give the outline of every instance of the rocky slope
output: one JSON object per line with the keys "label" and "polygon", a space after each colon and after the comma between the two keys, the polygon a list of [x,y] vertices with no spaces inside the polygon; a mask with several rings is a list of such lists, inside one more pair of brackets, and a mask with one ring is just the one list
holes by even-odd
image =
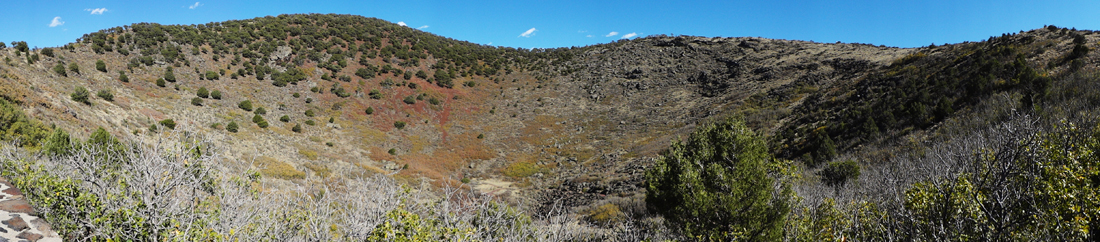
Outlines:
{"label": "rocky slope", "polygon": [[[795,134],[853,108],[837,102],[829,115],[807,116],[829,100],[853,100],[849,89],[877,79],[894,68],[930,66],[921,62],[897,62],[920,52],[943,60],[968,56],[974,48],[992,48],[1005,42],[971,43],[931,48],[896,48],[859,44],[832,44],[758,38],[716,38],[681,36],[656,36],[577,48],[531,51],[489,47],[446,39],[375,19],[335,15],[284,15],[275,17],[192,26],[152,27],[141,25],[105,30],[45,54],[42,50],[21,51],[14,48],[0,50],[6,61],[0,68],[0,95],[23,106],[31,116],[84,137],[100,126],[120,138],[148,135],[165,118],[200,131],[222,144],[231,166],[263,170],[266,182],[281,187],[315,184],[330,176],[350,177],[373,173],[393,174],[409,183],[430,183],[440,186],[469,182],[469,187],[509,198],[514,202],[543,208],[557,204],[580,208],[605,200],[639,200],[644,192],[642,184],[645,169],[664,148],[702,122],[735,115],[768,134]],[[1072,35],[1041,29],[1005,38],[1029,38],[1024,45],[1045,48],[1022,52],[1035,68],[1059,58],[1072,46]],[[92,97],[88,105],[69,98],[76,87],[113,92],[113,100]],[[201,98],[201,105],[192,104],[200,88],[220,91],[222,98]],[[279,85],[277,75],[301,70],[301,79]],[[266,110],[264,115],[238,107],[243,100]],[[157,85],[171,67],[176,81]],[[785,157],[797,159],[809,146],[793,150]],[[252,121],[258,115],[271,126],[264,128]],[[225,130],[230,121],[241,126],[236,133]],[[838,128],[831,137],[849,140]],[[358,70],[376,68],[370,75],[357,75]],[[1083,31],[1091,47],[1096,37]],[[96,62],[102,60],[106,71],[96,70]],[[809,137],[784,136],[798,141]],[[80,71],[66,69],[74,63]],[[130,81],[120,81],[122,71]]]}

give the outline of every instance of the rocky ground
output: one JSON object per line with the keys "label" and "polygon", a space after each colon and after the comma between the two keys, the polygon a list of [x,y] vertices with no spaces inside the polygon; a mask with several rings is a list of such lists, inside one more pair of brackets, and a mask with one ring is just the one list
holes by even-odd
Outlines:
{"label": "rocky ground", "polygon": [[38,217],[36,212],[23,198],[23,196],[19,189],[13,187],[6,179],[0,178],[0,241],[29,241],[34,242],[39,241],[43,242],[62,241],[58,234],[52,230],[50,225],[42,219]]}

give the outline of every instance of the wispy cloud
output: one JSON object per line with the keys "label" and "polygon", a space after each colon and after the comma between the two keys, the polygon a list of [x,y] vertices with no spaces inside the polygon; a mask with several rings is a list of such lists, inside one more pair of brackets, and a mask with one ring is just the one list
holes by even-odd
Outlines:
{"label": "wispy cloud", "polygon": [[519,37],[530,37],[534,35],[534,32],[538,31],[535,29],[537,28],[532,28],[522,33]]}
{"label": "wispy cloud", "polygon": [[407,24],[405,22],[401,21],[400,20],[397,24],[400,26],[407,26]]}
{"label": "wispy cloud", "polygon": [[85,9],[85,11],[90,11],[90,14],[93,15],[101,15],[105,12],[109,10],[105,8],[96,8],[94,9]]}
{"label": "wispy cloud", "polygon": [[631,32],[633,33],[626,34],[621,37],[622,39],[626,39],[634,37],[638,35],[637,33]]}
{"label": "wispy cloud", "polygon": [[422,26],[415,28],[417,29],[424,29],[429,27],[428,25],[424,25]]}
{"label": "wispy cloud", "polygon": [[589,38],[594,37],[593,35],[587,35],[585,36]]}
{"label": "wispy cloud", "polygon": [[619,34],[619,32],[611,31],[613,32],[608,33],[610,34],[605,35],[605,37],[610,37],[615,36]]}
{"label": "wispy cloud", "polygon": [[63,25],[66,22],[62,21],[60,16],[56,16],[58,17],[54,17],[49,25],[49,27],[55,27]]}
{"label": "wispy cloud", "polygon": [[199,2],[195,2],[195,3],[187,8],[191,9],[195,9],[201,6],[202,6],[204,5]]}

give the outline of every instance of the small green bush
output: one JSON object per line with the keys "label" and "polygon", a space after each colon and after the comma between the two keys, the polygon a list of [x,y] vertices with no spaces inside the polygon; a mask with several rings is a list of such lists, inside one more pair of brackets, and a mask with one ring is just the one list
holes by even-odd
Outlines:
{"label": "small green bush", "polygon": [[313,120],[306,120],[304,123],[308,125],[312,126],[316,125],[315,121]]}
{"label": "small green bush", "polygon": [[95,62],[96,68],[97,70],[103,72],[107,72],[106,66],[104,61],[100,60],[97,60],[96,64]]}
{"label": "small green bush", "polygon": [[42,55],[44,55],[50,57],[54,57],[54,54],[53,49],[49,48],[44,48],[39,51]]}
{"label": "small green bush", "polygon": [[264,120],[263,117],[258,114],[257,114],[252,117],[252,122],[255,123],[259,123],[259,122]]}
{"label": "small green bush", "polygon": [[253,113],[260,115],[264,115],[266,114],[266,110],[262,107],[258,107],[260,108],[255,109],[255,112]]}
{"label": "small green bush", "polygon": [[166,119],[160,121],[159,124],[167,128],[171,129],[175,130],[174,129],[176,126],[176,124],[173,119]]}
{"label": "small green bush", "polygon": [[155,82],[156,85],[160,87],[166,87],[166,84],[164,79],[160,78],[158,78]]}
{"label": "small green bush", "polygon": [[404,103],[409,104],[415,104],[416,102],[416,97],[411,95],[406,97],[403,100]]}
{"label": "small green bush", "polygon": [[302,131],[302,126],[301,128],[300,124],[294,124],[296,125],[292,127],[292,131],[297,133],[301,133]]}
{"label": "small green bush", "polygon": [[406,122],[402,121],[395,121],[394,123],[394,127],[400,130],[401,129],[402,129],[406,126]]}
{"label": "small green bush", "polygon": [[310,117],[314,117],[315,115],[314,111],[312,109],[308,109],[304,114],[306,115],[304,116]]}
{"label": "small green bush", "polygon": [[122,82],[129,82],[129,78],[128,77],[123,71],[119,71],[119,80]]}
{"label": "small green bush", "polygon": [[334,119],[335,118],[331,117],[330,118],[328,121],[328,123],[334,123]]}
{"label": "small green bush", "polygon": [[212,71],[208,71],[206,72],[205,73],[205,79],[208,80],[215,80],[219,79],[219,76],[217,72]]}
{"label": "small green bush", "polygon": [[53,71],[60,76],[67,77],[67,72],[66,72],[64,64],[59,62],[58,64],[53,67]]}
{"label": "small green bush", "polygon": [[80,74],[80,70],[78,65],[74,62],[71,62],[68,67],[69,71],[73,73]]}
{"label": "small green bush", "polygon": [[431,97],[430,99],[429,97],[429,103],[431,103],[433,105],[437,105],[441,104],[442,101],[439,99],[435,97]]}
{"label": "small green bush", "polygon": [[197,96],[201,98],[208,98],[209,96],[209,91],[204,87],[200,87],[196,93]]}
{"label": "small green bush", "polygon": [[163,79],[164,79],[169,82],[176,82],[177,80],[174,74],[173,70],[171,66],[170,66],[166,68]]}
{"label": "small green bush", "polygon": [[109,101],[113,101],[114,95],[113,97],[113,93],[109,90],[107,89],[103,89],[97,92],[97,96],[104,100]]}
{"label": "small green bush", "polygon": [[210,93],[211,98],[218,100],[222,99],[222,94],[219,90],[215,90]]}
{"label": "small green bush", "polygon": [[388,153],[391,155],[396,155],[396,149],[392,148],[388,150]]}
{"label": "small green bush", "polygon": [[372,107],[368,107],[365,111],[366,114],[370,115],[374,113],[374,109]]}
{"label": "small green bush", "polygon": [[194,97],[196,98],[192,98],[191,103],[192,105],[197,106],[202,106],[203,99],[199,97]]}
{"label": "small green bush", "polygon": [[70,96],[72,100],[77,102],[86,104],[90,104],[89,99],[88,99],[90,94],[88,90],[86,88],[82,87],[76,87],[74,92]]}
{"label": "small green bush", "polygon": [[285,123],[285,122],[289,122],[290,120],[289,116],[288,115],[284,115],[280,117],[279,120]]}
{"label": "small green bush", "polygon": [[291,95],[295,98],[299,98],[300,97],[300,93],[295,92],[296,93],[294,93]]}
{"label": "small green bush", "polygon": [[238,132],[239,127],[237,123],[232,121],[226,125],[226,129],[227,131],[235,133]]}
{"label": "small green bush", "polygon": [[373,89],[369,92],[370,99],[380,99],[383,97],[379,90]]}
{"label": "small green bush", "polygon": [[249,112],[253,111],[253,109],[252,104],[250,100],[244,100],[246,101],[241,101],[238,105],[238,107],[246,111],[250,111]]}

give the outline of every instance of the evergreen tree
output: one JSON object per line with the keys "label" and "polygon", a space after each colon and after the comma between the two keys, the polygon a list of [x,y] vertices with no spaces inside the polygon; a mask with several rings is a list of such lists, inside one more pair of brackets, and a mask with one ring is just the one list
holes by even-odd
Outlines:
{"label": "evergreen tree", "polygon": [[687,140],[675,142],[646,174],[646,201],[650,209],[664,215],[668,224],[693,240],[726,241],[775,241],[781,239],[785,217],[790,209],[788,198],[793,193],[785,182],[777,186],[777,179],[769,175],[774,162],[763,139],[740,121],[730,120],[704,125],[691,134]]}

